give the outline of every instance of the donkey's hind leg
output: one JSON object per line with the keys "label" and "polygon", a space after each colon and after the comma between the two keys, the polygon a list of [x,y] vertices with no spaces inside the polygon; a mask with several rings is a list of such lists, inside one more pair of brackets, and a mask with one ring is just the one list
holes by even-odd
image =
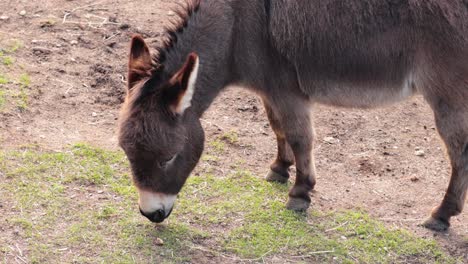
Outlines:
{"label": "donkey's hind leg", "polygon": [[290,147],[294,156],[294,160],[296,165],[296,177],[295,182],[289,193],[289,198],[286,207],[291,210],[299,211],[303,211],[307,210],[311,202],[310,193],[316,185],[314,160],[312,154],[314,136],[310,111],[311,104],[308,98],[306,98],[301,94],[291,93],[280,98],[275,98],[272,109],[283,129],[285,140]]}
{"label": "donkey's hind leg", "polygon": [[294,153],[289,145],[286,140],[284,131],[278,119],[275,115],[273,110],[269,104],[264,100],[264,104],[269,121],[273,131],[276,135],[277,139],[277,156],[274,162],[271,164],[269,173],[266,177],[266,181],[274,182],[287,183],[289,176],[289,167],[294,164]]}
{"label": "donkey's hind leg", "polygon": [[450,218],[461,213],[465,202],[468,185],[468,82],[463,82],[466,86],[461,90],[452,90],[446,97],[439,96],[431,98],[426,97],[434,110],[437,129],[445,143],[451,163],[452,170],[450,182],[442,203],[434,209],[431,216],[423,225],[430,229],[438,231],[445,231],[450,225]]}

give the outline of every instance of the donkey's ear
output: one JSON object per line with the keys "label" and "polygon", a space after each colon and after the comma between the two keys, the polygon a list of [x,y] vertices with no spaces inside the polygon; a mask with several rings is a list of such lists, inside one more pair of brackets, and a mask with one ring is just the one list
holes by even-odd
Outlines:
{"label": "donkey's ear", "polygon": [[129,89],[133,87],[135,83],[147,77],[151,76],[152,64],[152,60],[150,52],[148,47],[143,39],[140,35],[134,35],[131,41],[131,46],[128,67],[128,85]]}
{"label": "donkey's ear", "polygon": [[199,66],[199,60],[198,56],[194,53],[190,53],[187,58],[184,64],[173,76],[169,81],[169,85],[166,89],[164,96],[165,101],[168,102],[169,110],[175,114],[183,114],[186,109],[191,106],[191,101],[194,93]]}

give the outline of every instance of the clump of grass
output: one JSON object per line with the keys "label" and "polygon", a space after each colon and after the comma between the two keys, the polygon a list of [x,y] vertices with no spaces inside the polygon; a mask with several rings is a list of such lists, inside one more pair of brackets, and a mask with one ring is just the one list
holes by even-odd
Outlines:
{"label": "clump of grass", "polygon": [[[26,73],[24,73],[20,75],[18,82],[19,86],[19,90],[15,93],[11,92],[10,93],[12,97],[16,99],[16,107],[17,107],[19,111],[23,111],[27,109],[29,101],[29,96],[27,90],[30,86],[31,85],[31,81],[29,75]],[[8,83],[8,80],[4,79],[3,82],[1,77],[0,75],[0,84],[4,83]],[[5,98],[4,105],[6,101],[6,99]],[[6,93],[3,94],[6,95]]]}
{"label": "clump of grass", "polygon": [[12,57],[8,56],[5,56],[1,59],[3,60],[3,64],[6,66],[10,66],[14,63],[14,59]]}
{"label": "clump of grass", "polygon": [[224,151],[226,147],[224,142],[218,139],[216,139],[212,141],[211,140],[210,145],[214,151],[219,153],[224,152]]}
{"label": "clump of grass", "polygon": [[218,161],[219,159],[218,157],[211,155],[207,154],[203,154],[203,156],[201,158],[202,161],[213,162]]}
{"label": "clump of grass", "polygon": [[114,207],[110,206],[104,206],[106,207],[102,208],[97,218],[102,219],[109,219],[114,216],[116,216],[117,211]]}
{"label": "clump of grass", "polygon": [[[27,109],[29,101],[29,94],[27,90],[31,84],[30,76],[26,73],[22,73],[19,77],[17,82],[13,82],[15,85],[18,84],[19,88],[15,90],[5,84],[11,83],[6,76],[0,74],[0,88],[3,88],[5,85],[5,89],[0,92],[0,107],[2,108],[2,112],[12,110],[14,106],[21,112]],[[6,69],[11,68],[12,70],[15,63],[14,52],[18,51],[23,45],[21,41],[14,39],[3,41],[0,44],[0,45],[5,46],[0,49],[0,63],[8,68],[4,68]],[[22,69],[21,65],[14,67]]]}
{"label": "clump of grass", "polygon": [[20,86],[23,86],[21,87],[26,88],[30,86],[31,82],[30,77],[27,73],[23,73],[23,75],[22,73],[19,79]]}
{"label": "clump of grass", "polygon": [[0,74],[0,85],[7,84],[9,82],[6,76]]}
{"label": "clump of grass", "polygon": [[17,99],[17,106],[18,108],[21,112],[27,109],[28,103],[29,98],[24,88],[20,88],[20,89],[19,93],[15,96]]}
{"label": "clump of grass", "polygon": [[15,217],[13,218],[8,220],[10,223],[19,227],[23,230],[26,237],[31,237],[33,228],[33,225],[30,220],[23,218]]}
{"label": "clump of grass", "polygon": [[237,143],[238,143],[239,140],[238,135],[236,131],[230,131],[228,132],[227,132],[222,135],[221,135],[220,139],[227,142],[228,143],[233,145]]}

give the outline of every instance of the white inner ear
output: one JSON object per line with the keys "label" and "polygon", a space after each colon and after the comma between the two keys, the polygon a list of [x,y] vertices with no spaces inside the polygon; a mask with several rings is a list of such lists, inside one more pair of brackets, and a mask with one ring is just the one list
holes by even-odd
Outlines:
{"label": "white inner ear", "polygon": [[197,56],[194,67],[190,75],[188,82],[188,86],[186,91],[179,103],[179,104],[176,110],[176,113],[181,114],[183,114],[185,110],[191,106],[191,101],[194,93],[199,67],[199,60]]}

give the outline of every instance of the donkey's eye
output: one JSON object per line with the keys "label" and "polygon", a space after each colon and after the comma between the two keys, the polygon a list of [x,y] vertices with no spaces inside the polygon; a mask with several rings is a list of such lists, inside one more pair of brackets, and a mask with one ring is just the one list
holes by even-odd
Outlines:
{"label": "donkey's eye", "polygon": [[159,165],[160,167],[164,167],[171,163],[174,159],[175,161],[175,159],[177,155],[175,155],[171,157],[170,158],[163,161],[159,161]]}

